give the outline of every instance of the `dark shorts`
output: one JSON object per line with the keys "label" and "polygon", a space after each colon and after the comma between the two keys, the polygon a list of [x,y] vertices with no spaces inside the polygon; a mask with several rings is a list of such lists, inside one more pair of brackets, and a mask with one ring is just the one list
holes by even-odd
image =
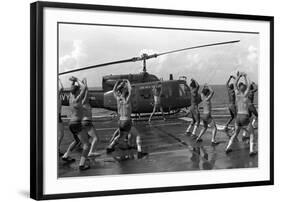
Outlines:
{"label": "dark shorts", "polygon": [[69,124],[69,128],[73,135],[78,135],[78,133],[82,131],[82,126],[81,122],[70,122]]}
{"label": "dark shorts", "polygon": [[208,123],[209,125],[211,123],[213,119],[212,120],[211,114],[202,114],[202,118],[203,124],[204,127],[208,127]]}
{"label": "dark shorts", "polygon": [[59,123],[62,123],[61,114],[62,113],[59,113],[58,118]]}
{"label": "dark shorts", "polygon": [[237,114],[236,121],[237,126],[242,127],[248,126],[250,122],[250,119],[248,114]]}
{"label": "dark shorts", "polygon": [[254,105],[255,104],[250,104],[249,107],[248,111],[249,109],[249,116],[250,118],[253,114],[257,117],[258,117],[258,113]]}
{"label": "dark shorts", "polygon": [[122,132],[130,132],[132,125],[132,124],[131,120],[119,120],[119,130]]}
{"label": "dark shorts", "polygon": [[231,115],[231,117],[236,117],[237,115],[237,110],[235,104],[231,104],[231,106],[230,104],[228,108]]}
{"label": "dark shorts", "polygon": [[199,126],[200,122],[200,114],[197,106],[191,106],[190,109],[191,114],[192,118],[192,123],[190,124],[195,124]]}
{"label": "dark shorts", "polygon": [[78,135],[82,130],[82,126],[81,122],[70,122],[69,124],[69,128],[72,134],[73,134],[73,138],[74,138],[76,142],[80,142],[79,137],[78,139]]}

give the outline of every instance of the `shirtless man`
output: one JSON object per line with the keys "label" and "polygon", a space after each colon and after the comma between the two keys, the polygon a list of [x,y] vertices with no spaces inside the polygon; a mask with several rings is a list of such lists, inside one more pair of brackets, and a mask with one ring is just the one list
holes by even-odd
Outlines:
{"label": "shirtless man", "polygon": [[89,157],[93,156],[97,156],[100,154],[96,152],[95,153],[97,143],[98,143],[99,138],[97,134],[96,130],[93,124],[92,113],[92,109],[89,103],[89,95],[88,91],[87,80],[86,79],[82,79],[84,80],[82,81],[85,86],[85,93],[84,97],[82,101],[83,109],[82,128],[86,134],[87,134],[92,138],[90,150],[88,155]]}
{"label": "shirtless man", "polygon": [[59,89],[57,102],[58,106],[58,129],[59,135],[58,146],[58,150],[59,156],[62,156],[63,154],[60,149],[61,143],[63,139],[64,135],[64,128],[63,123],[61,117],[62,102],[61,97],[63,90],[63,86],[61,82],[61,80],[59,80]]}
{"label": "shirtless man", "polygon": [[149,124],[151,123],[151,119],[152,117],[155,113],[157,111],[160,109],[164,121],[166,120],[164,116],[164,113],[161,101],[162,90],[162,86],[160,82],[159,84],[157,84],[153,87],[152,92],[153,90],[154,101],[154,105],[153,110],[149,118]]}
{"label": "shirtless man", "polygon": [[89,142],[87,134],[82,130],[82,125],[83,111],[82,100],[84,99],[86,88],[86,86],[80,81],[75,77],[71,77],[69,81],[72,81],[70,103],[70,107],[72,108],[72,112],[71,117],[69,124],[70,131],[72,132],[74,139],[74,140],[69,146],[65,154],[63,155],[62,160],[68,162],[72,162],[76,161],[73,159],[69,156],[72,150],[78,145],[80,141],[83,145],[83,149],[79,165],[79,170],[86,170],[90,168],[90,166],[86,164],[87,154],[88,156],[89,150]]}
{"label": "shirtless man", "polygon": [[192,116],[192,121],[190,125],[188,127],[185,133],[186,135],[191,133],[191,129],[193,126],[192,136],[195,137],[196,137],[196,131],[199,126],[200,122],[200,116],[198,108],[199,100],[198,98],[199,96],[198,92],[199,88],[199,84],[193,79],[191,79],[190,87],[191,91],[191,101],[190,112]]}
{"label": "shirtless man", "polygon": [[126,136],[130,133],[132,135],[136,137],[137,151],[137,158],[141,158],[147,155],[148,154],[142,151],[141,143],[141,139],[137,131],[133,125],[132,127],[131,112],[132,114],[131,97],[131,86],[129,81],[128,80],[124,80],[122,81],[116,82],[116,83],[113,89],[114,97],[116,98],[117,102],[117,106],[119,118],[119,133],[113,140],[107,148],[107,153],[111,153],[115,150],[114,148],[120,138],[122,138]]}
{"label": "shirtless man", "polygon": [[211,141],[212,145],[217,145],[217,143],[215,139],[217,131],[217,129],[216,124],[211,115],[212,106],[211,101],[212,98],[214,94],[214,92],[210,86],[204,85],[203,89],[202,90],[201,96],[203,107],[203,112],[202,116],[203,124],[203,128],[198,136],[196,140],[196,142],[201,142],[202,140],[201,138],[205,133],[208,127],[208,123],[209,124],[213,127],[212,135],[212,139]]}
{"label": "shirtless man", "polygon": [[227,132],[229,124],[231,123],[233,119],[235,119],[237,113],[235,102],[235,96],[234,83],[230,84],[230,82],[233,78],[235,81],[235,77],[231,75],[228,80],[226,84],[228,94],[229,102],[228,110],[229,110],[231,116],[229,120],[228,121],[225,126],[225,129]]}
{"label": "shirtless man", "polygon": [[[237,114],[234,133],[231,137],[226,148],[225,152],[228,153],[232,151],[231,147],[235,139],[238,135],[241,129],[247,130],[250,136],[250,148],[249,155],[252,156],[256,154],[254,150],[254,130],[252,125],[250,122],[249,112],[248,99],[248,95],[250,87],[249,82],[247,76],[243,73],[239,73],[234,85],[236,98],[237,112]],[[245,80],[245,84],[241,82],[238,85],[238,83],[242,76]]]}
{"label": "shirtless man", "polygon": [[253,114],[255,117],[252,122],[253,127],[255,127],[255,123],[257,118],[258,118],[258,113],[255,107],[254,102],[254,96],[258,89],[256,84],[253,81],[250,86],[249,95],[248,94],[249,104],[249,113],[250,119]]}
{"label": "shirtless man", "polygon": [[[258,113],[255,107],[254,102],[254,95],[257,90],[257,87],[255,83],[253,81],[250,86],[249,95],[248,94],[249,104],[249,114],[250,120],[253,115],[255,116],[252,121],[252,125],[254,129],[255,128],[255,124],[256,120],[258,117]],[[249,137],[246,132],[245,130],[242,137],[243,142],[244,141],[246,141],[250,138]]]}

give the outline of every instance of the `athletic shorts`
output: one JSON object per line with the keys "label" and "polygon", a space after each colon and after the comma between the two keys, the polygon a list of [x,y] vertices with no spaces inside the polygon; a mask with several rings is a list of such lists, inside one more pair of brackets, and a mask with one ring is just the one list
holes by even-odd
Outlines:
{"label": "athletic shorts", "polygon": [[202,114],[202,119],[204,127],[208,127],[208,123],[209,125],[212,121],[213,120],[210,113],[206,114]]}
{"label": "athletic shorts", "polygon": [[190,110],[192,118],[192,123],[190,124],[194,124],[196,123],[199,127],[200,121],[200,114],[197,106],[194,106],[190,107]]}
{"label": "athletic shorts", "polygon": [[228,108],[230,113],[232,117],[236,117],[237,113],[237,110],[235,104],[230,104]]}
{"label": "athletic shorts", "polygon": [[248,111],[249,109],[249,116],[250,118],[253,114],[257,117],[258,117],[258,113],[254,105],[255,104],[250,104],[249,107]]}
{"label": "athletic shorts", "polygon": [[82,126],[81,122],[70,122],[69,124],[69,128],[72,134],[73,134],[73,138],[74,138],[76,142],[80,142],[79,137],[78,139],[78,135],[82,130]]}
{"label": "athletic shorts", "polygon": [[119,120],[119,130],[123,132],[130,132],[132,125],[132,124],[131,120]]}
{"label": "athletic shorts", "polygon": [[73,135],[78,135],[78,133],[82,131],[82,126],[81,122],[70,122],[69,124],[69,128]]}
{"label": "athletic shorts", "polygon": [[59,123],[62,123],[61,114],[60,112],[58,118]]}
{"label": "athletic shorts", "polygon": [[237,114],[236,121],[237,126],[242,127],[248,126],[250,122],[250,119],[248,114]]}

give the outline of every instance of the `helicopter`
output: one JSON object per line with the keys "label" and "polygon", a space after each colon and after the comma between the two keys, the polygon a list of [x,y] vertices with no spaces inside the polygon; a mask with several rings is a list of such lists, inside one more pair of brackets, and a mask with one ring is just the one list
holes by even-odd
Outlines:
{"label": "helicopter", "polygon": [[[227,41],[223,42],[206,44],[179,49],[169,51],[160,53],[150,54],[143,53],[140,57],[134,57],[127,59],[109,62],[95,65],[67,71],[58,74],[60,76],[90,69],[99,68],[116,64],[133,62],[142,61],[143,65],[143,71],[137,74],[109,75],[103,76],[102,81],[102,89],[98,90],[89,87],[89,102],[92,108],[104,108],[113,111],[117,111],[117,103],[112,90],[116,82],[120,80],[126,79],[131,83],[132,89],[131,95],[132,113],[137,114],[149,113],[153,110],[153,106],[152,102],[153,98],[153,88],[157,85],[161,84],[162,88],[161,101],[164,112],[179,111],[180,109],[189,107],[191,103],[190,89],[186,81],[186,77],[183,76],[176,80],[173,79],[172,73],[169,80],[161,80],[156,76],[147,72],[146,65],[147,60],[161,56],[178,52],[207,47],[237,43],[241,40],[235,40],[231,41]],[[62,96],[61,94],[62,105],[69,106],[70,89],[64,89]]]}

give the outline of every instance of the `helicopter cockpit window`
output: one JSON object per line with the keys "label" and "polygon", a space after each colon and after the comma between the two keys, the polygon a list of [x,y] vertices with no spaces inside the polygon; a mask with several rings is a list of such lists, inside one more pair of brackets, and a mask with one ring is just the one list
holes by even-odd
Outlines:
{"label": "helicopter cockpit window", "polygon": [[183,84],[179,84],[179,88],[180,86],[179,91],[179,96],[181,97],[182,96],[186,96],[187,94],[186,95],[187,90],[186,86]]}
{"label": "helicopter cockpit window", "polygon": [[154,75],[150,75],[151,79],[151,81],[158,81],[159,79]]}
{"label": "helicopter cockpit window", "polygon": [[151,89],[147,88],[148,89],[140,89],[140,96],[141,96],[145,99],[150,99],[151,97]]}

